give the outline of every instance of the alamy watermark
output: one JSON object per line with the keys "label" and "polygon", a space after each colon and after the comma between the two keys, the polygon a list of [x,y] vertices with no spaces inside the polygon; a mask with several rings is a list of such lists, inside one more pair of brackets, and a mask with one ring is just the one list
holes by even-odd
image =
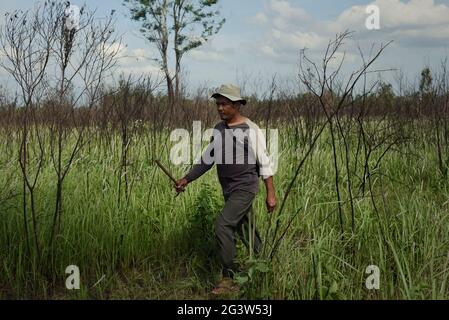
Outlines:
{"label": "alamy watermark", "polygon": [[370,275],[366,278],[365,285],[368,290],[379,290],[380,288],[380,270],[378,266],[374,265],[370,265],[366,268],[365,273]]}
{"label": "alamy watermark", "polygon": [[79,290],[80,288],[80,271],[78,266],[74,265],[70,265],[65,269],[65,273],[70,275],[66,278],[65,286],[66,285],[67,290]]}
{"label": "alamy watermark", "polygon": [[68,30],[78,30],[80,21],[81,11],[79,7],[75,5],[68,5],[65,10],[64,12],[65,18],[65,28]]}
{"label": "alamy watermark", "polygon": [[[201,121],[194,121],[192,136],[187,129],[176,129],[171,132],[170,137],[170,141],[175,144],[170,148],[170,161],[175,165],[181,165],[196,164],[200,162],[207,165],[218,164],[258,164],[262,171],[266,168],[271,168],[273,174],[277,171],[279,155],[279,150],[278,141],[279,135],[277,129],[262,129],[258,128],[239,129],[241,128],[219,130],[217,129],[208,129],[202,132]],[[202,146],[203,142],[210,142],[203,151]]]}
{"label": "alamy watermark", "polygon": [[380,30],[380,8],[376,5],[370,5],[366,7],[366,12],[369,16],[366,18],[365,23],[365,27],[369,30]]}

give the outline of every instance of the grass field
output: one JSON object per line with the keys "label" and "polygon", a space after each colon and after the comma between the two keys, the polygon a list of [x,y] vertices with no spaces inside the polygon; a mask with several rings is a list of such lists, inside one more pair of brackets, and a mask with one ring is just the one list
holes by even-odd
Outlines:
{"label": "grass field", "polygon": [[[24,225],[22,195],[23,182],[18,160],[19,136],[2,133],[0,151],[0,298],[90,299],[207,299],[221,270],[214,253],[214,222],[223,202],[215,168],[189,186],[187,191],[176,198],[171,182],[151,160],[156,156],[169,166],[177,178],[181,178],[189,167],[169,165],[169,151],[168,132],[160,132],[156,150],[145,130],[143,135],[135,135],[130,145],[126,170],[120,171],[120,136],[116,134],[106,141],[94,135],[76,157],[63,185],[63,208],[59,232],[53,242],[49,243],[55,201],[56,175],[47,148],[42,171],[37,181],[35,195],[37,237],[42,255],[36,255],[33,221],[28,217],[30,255],[28,251]],[[291,129],[278,124],[280,149],[279,167],[274,179],[278,201],[278,209],[271,217],[266,213],[263,182],[254,205],[255,220],[266,243],[264,255],[257,259],[239,242],[238,260],[245,269],[237,278],[242,287],[238,299],[447,299],[449,270],[449,184],[438,172],[434,146],[424,134],[411,142],[398,145],[383,157],[380,166],[372,172],[364,194],[354,194],[354,226],[353,230],[342,154],[337,155],[341,170],[340,187],[342,206],[343,233],[336,202],[334,170],[329,131],[325,130],[300,171],[287,200],[282,215],[278,213],[284,194],[307,147],[294,141]],[[80,268],[81,290],[67,290],[65,268],[74,264]],[[377,265],[380,271],[380,290],[368,290],[364,283],[367,278],[366,267]],[[271,261],[268,257],[278,224],[278,238],[291,222]],[[33,160],[33,150],[37,150],[36,140],[30,137],[30,173],[38,166]],[[361,170],[360,166],[354,170],[354,185]],[[356,151],[352,142],[350,154],[354,155]],[[374,154],[379,155],[383,150],[376,150]]]}

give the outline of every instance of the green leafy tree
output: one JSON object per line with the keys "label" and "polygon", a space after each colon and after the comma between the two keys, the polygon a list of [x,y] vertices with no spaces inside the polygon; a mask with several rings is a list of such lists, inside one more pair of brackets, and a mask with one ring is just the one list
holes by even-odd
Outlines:
{"label": "green leafy tree", "polygon": [[392,85],[389,83],[384,82],[380,82],[377,89],[377,95],[383,97],[387,97],[392,98],[395,96]]}
{"label": "green leafy tree", "polygon": [[[166,78],[168,96],[170,101],[174,101],[174,97],[179,97],[181,90],[181,64],[184,54],[191,50],[199,47],[203,44],[213,35],[219,32],[225,21],[225,19],[220,18],[220,12],[216,8],[219,0],[124,0],[124,3],[130,10],[132,20],[139,22],[141,26],[140,31],[149,42],[156,45],[160,56],[158,60]],[[170,43],[174,51],[175,55],[175,73],[173,77],[170,75],[169,56]]]}
{"label": "green leafy tree", "polygon": [[432,76],[431,71],[427,66],[421,73],[421,77],[419,89],[422,97],[426,96],[431,93],[432,89],[432,84],[433,80]]}
{"label": "green leafy tree", "polygon": [[389,111],[393,105],[393,103],[395,96],[392,85],[388,83],[381,81],[378,86],[376,94],[378,98],[380,98]]}

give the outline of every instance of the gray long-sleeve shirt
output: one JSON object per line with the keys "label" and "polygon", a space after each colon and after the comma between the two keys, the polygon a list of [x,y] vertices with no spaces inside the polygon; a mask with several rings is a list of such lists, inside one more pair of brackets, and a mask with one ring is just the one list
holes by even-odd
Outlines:
{"label": "gray long-sleeve shirt", "polygon": [[214,127],[214,133],[209,144],[203,153],[201,157],[185,177],[190,182],[197,179],[209,170],[216,164],[218,177],[223,190],[224,195],[229,194],[236,190],[243,190],[254,193],[258,193],[259,183],[259,175],[265,179],[273,175],[272,166],[266,148],[265,138],[259,127],[248,118],[244,123],[232,126],[228,126],[223,120]]}

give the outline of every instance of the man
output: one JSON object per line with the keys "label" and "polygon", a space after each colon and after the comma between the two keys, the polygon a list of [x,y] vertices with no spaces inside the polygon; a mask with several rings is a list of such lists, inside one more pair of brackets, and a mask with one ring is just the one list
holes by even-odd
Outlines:
{"label": "man", "polygon": [[276,204],[276,200],[273,182],[273,172],[266,148],[265,139],[262,132],[257,125],[241,114],[241,106],[246,104],[246,100],[241,97],[240,88],[233,85],[224,85],[211,97],[215,99],[218,113],[222,121],[215,126],[214,133],[210,143],[198,163],[194,165],[187,175],[175,183],[176,192],[183,192],[188,184],[197,179],[216,164],[218,176],[223,192],[225,204],[223,209],[216,219],[215,229],[218,251],[223,267],[221,283],[211,293],[218,294],[236,291],[232,278],[237,269],[234,260],[236,253],[235,235],[236,230],[242,239],[248,246],[247,234],[250,229],[254,235],[253,248],[256,253],[260,252],[262,244],[259,235],[252,225],[249,216],[254,198],[258,191],[259,185],[259,176],[262,176],[266,187],[266,203],[269,214],[274,211]]}

